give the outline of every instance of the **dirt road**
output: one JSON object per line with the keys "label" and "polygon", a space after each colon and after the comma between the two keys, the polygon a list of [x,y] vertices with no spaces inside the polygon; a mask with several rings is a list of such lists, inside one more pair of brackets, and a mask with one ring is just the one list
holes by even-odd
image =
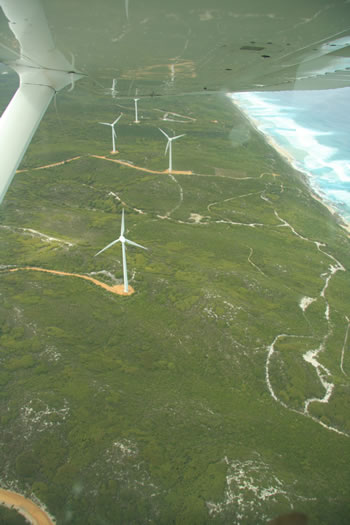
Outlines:
{"label": "dirt road", "polygon": [[8,490],[0,489],[0,505],[3,505],[9,508],[13,507],[14,509],[28,520],[29,520],[32,525],[54,525],[54,522],[50,518],[48,514],[31,500],[26,498],[19,494]]}
{"label": "dirt road", "polygon": [[134,289],[130,285],[128,288],[129,290],[127,294],[124,290],[124,286],[120,285],[110,286],[89,276],[79,274],[64,272],[62,271],[52,270],[36,267],[25,267],[21,268],[13,268],[7,271],[11,272],[27,270],[44,272],[58,275],[67,276],[71,276],[87,280],[92,282],[96,285],[101,287],[112,293],[119,295],[130,295],[134,293]]}

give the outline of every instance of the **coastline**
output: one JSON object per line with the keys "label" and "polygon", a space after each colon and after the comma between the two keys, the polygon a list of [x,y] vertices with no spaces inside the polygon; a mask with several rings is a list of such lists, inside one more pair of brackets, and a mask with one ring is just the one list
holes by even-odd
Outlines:
{"label": "coastline", "polygon": [[233,104],[246,119],[249,123],[263,138],[271,147],[275,149],[284,160],[296,171],[300,174],[300,178],[307,187],[312,198],[313,198],[326,207],[331,214],[335,219],[340,227],[344,229],[350,238],[350,223],[345,220],[340,214],[333,203],[324,197],[320,191],[311,184],[312,176],[310,173],[298,166],[294,157],[271,136],[264,131],[261,127],[259,121],[255,118],[249,115],[247,111],[242,107],[236,99],[232,98],[232,95],[229,96]]}

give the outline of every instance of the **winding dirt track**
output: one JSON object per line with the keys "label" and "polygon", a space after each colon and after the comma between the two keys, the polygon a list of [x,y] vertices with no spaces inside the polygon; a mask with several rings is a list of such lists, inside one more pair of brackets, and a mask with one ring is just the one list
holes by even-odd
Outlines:
{"label": "winding dirt track", "polygon": [[10,272],[20,271],[27,270],[44,272],[58,275],[75,277],[87,280],[92,282],[96,285],[101,287],[110,292],[119,295],[130,295],[134,293],[134,290],[130,285],[127,294],[124,290],[124,286],[120,285],[110,286],[89,276],[81,274],[70,273],[61,271],[52,270],[36,267],[24,267],[22,268],[14,268],[7,270]]}
{"label": "winding dirt track", "polygon": [[19,494],[8,490],[0,489],[0,504],[9,508],[13,507],[16,511],[26,518],[33,525],[54,525],[54,522],[50,518],[48,514],[31,500],[26,498]]}

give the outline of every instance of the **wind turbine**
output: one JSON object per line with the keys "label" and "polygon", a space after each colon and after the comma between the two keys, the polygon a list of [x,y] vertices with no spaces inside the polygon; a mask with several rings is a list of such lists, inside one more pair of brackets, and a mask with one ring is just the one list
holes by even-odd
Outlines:
{"label": "wind turbine", "polygon": [[115,153],[116,153],[115,144],[115,140],[117,136],[115,131],[114,127],[122,116],[122,112],[119,117],[112,123],[100,122],[99,123],[103,125],[111,126],[112,130],[112,145],[113,149],[112,152]]}
{"label": "wind turbine", "polygon": [[140,123],[140,121],[138,119],[138,109],[137,104],[138,100],[140,100],[139,98],[135,98],[134,100],[135,104],[135,119],[134,123]]}
{"label": "wind turbine", "polygon": [[97,253],[94,255],[97,256],[117,243],[121,242],[122,246],[123,268],[124,290],[125,293],[128,293],[128,282],[127,271],[126,254],[126,250],[125,243],[147,250],[148,249],[141,245],[129,240],[124,237],[125,226],[124,221],[124,210],[123,208],[122,213],[121,230],[119,238],[113,241]]}
{"label": "wind turbine", "polygon": [[184,134],[174,137],[170,137],[160,128],[158,128],[168,140],[168,142],[165,151],[165,156],[169,148],[169,168],[168,170],[170,174],[172,171],[172,141],[182,137],[186,135]]}

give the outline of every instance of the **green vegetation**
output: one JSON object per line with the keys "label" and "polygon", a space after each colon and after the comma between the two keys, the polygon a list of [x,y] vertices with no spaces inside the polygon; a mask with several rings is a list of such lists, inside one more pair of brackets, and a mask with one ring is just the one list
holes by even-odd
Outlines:
{"label": "green vegetation", "polygon": [[6,508],[0,506],[0,525],[24,525],[28,524],[28,522],[24,517],[20,515],[13,509]]}
{"label": "green vegetation", "polygon": [[[140,101],[141,125],[132,125],[133,109],[119,108],[105,99],[86,100],[87,114],[68,93],[57,102],[63,127],[59,126],[53,109],[46,116],[20,168],[29,170],[16,176],[1,209],[0,352],[1,468],[3,483],[16,482],[21,492],[35,493],[61,524],[180,524],[227,523],[258,524],[293,507],[310,515],[310,524],[347,524],[350,511],[348,488],[350,480],[349,357],[350,334],[345,344],[350,287],[348,238],[324,206],[314,200],[298,174],[247,123],[226,98],[200,97]],[[120,298],[84,280],[25,270],[10,273],[8,266],[32,266],[83,274],[98,272],[93,276],[111,285],[122,278],[121,255],[118,245],[95,259],[94,254],[119,234],[122,201],[125,205],[126,225],[132,239],[150,248],[146,253],[128,248],[128,267],[135,295]],[[121,109],[125,112],[118,133],[119,158],[153,170],[165,170],[164,141],[157,127],[188,135],[174,144],[174,170],[192,170],[192,175],[151,174],[88,156],[92,154],[108,155],[110,136],[96,121],[109,119]],[[324,348],[317,357],[327,381],[335,386],[328,403],[311,402],[308,415],[303,413],[306,400],[326,396],[315,367],[302,357],[322,344]],[[160,108],[198,119],[188,123],[162,122]],[[270,344],[281,334],[267,368],[272,390],[282,404],[272,397],[265,375]],[[63,165],[36,171],[31,168],[77,156],[82,158]],[[330,279],[323,298],[321,293],[332,266],[343,265]],[[303,296],[314,300],[304,312],[300,306]],[[343,372],[340,365],[343,347]]]}

